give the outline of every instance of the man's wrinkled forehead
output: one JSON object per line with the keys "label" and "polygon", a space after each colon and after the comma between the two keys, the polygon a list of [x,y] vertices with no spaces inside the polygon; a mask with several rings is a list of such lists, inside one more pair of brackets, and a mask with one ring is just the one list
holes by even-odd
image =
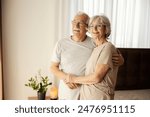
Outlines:
{"label": "man's wrinkled forehead", "polygon": [[73,20],[73,21],[77,21],[86,23],[88,19],[87,18],[85,15],[76,15]]}

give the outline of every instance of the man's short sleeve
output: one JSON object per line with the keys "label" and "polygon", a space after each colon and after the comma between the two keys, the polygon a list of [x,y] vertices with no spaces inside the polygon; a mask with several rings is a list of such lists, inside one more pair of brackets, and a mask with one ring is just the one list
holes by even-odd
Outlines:
{"label": "man's short sleeve", "polygon": [[61,45],[59,40],[56,44],[54,49],[53,52],[51,59],[52,62],[60,62],[61,60]]}

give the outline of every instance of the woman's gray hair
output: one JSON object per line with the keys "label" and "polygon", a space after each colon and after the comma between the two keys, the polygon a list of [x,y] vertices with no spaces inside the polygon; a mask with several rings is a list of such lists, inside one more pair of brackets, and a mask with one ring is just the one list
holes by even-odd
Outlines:
{"label": "woman's gray hair", "polygon": [[108,38],[111,33],[111,29],[110,22],[108,18],[109,17],[107,17],[104,15],[96,15],[92,17],[91,18],[89,22],[89,27],[94,21],[98,20],[98,23],[104,25],[106,28],[106,33],[105,37]]}

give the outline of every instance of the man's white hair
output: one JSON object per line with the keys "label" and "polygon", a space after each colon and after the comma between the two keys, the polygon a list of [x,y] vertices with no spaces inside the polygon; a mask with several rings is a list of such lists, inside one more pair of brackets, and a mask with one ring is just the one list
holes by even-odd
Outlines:
{"label": "man's white hair", "polygon": [[87,19],[86,24],[88,25],[90,18],[87,14],[81,11],[78,11],[75,16],[85,16]]}

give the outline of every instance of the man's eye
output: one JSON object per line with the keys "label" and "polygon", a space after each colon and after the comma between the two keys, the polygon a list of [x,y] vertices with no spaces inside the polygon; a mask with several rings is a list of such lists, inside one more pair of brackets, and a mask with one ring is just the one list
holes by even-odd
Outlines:
{"label": "man's eye", "polygon": [[102,27],[104,26],[102,25],[97,25],[97,27],[101,28]]}
{"label": "man's eye", "polygon": [[89,28],[93,28],[93,26],[89,26]]}

